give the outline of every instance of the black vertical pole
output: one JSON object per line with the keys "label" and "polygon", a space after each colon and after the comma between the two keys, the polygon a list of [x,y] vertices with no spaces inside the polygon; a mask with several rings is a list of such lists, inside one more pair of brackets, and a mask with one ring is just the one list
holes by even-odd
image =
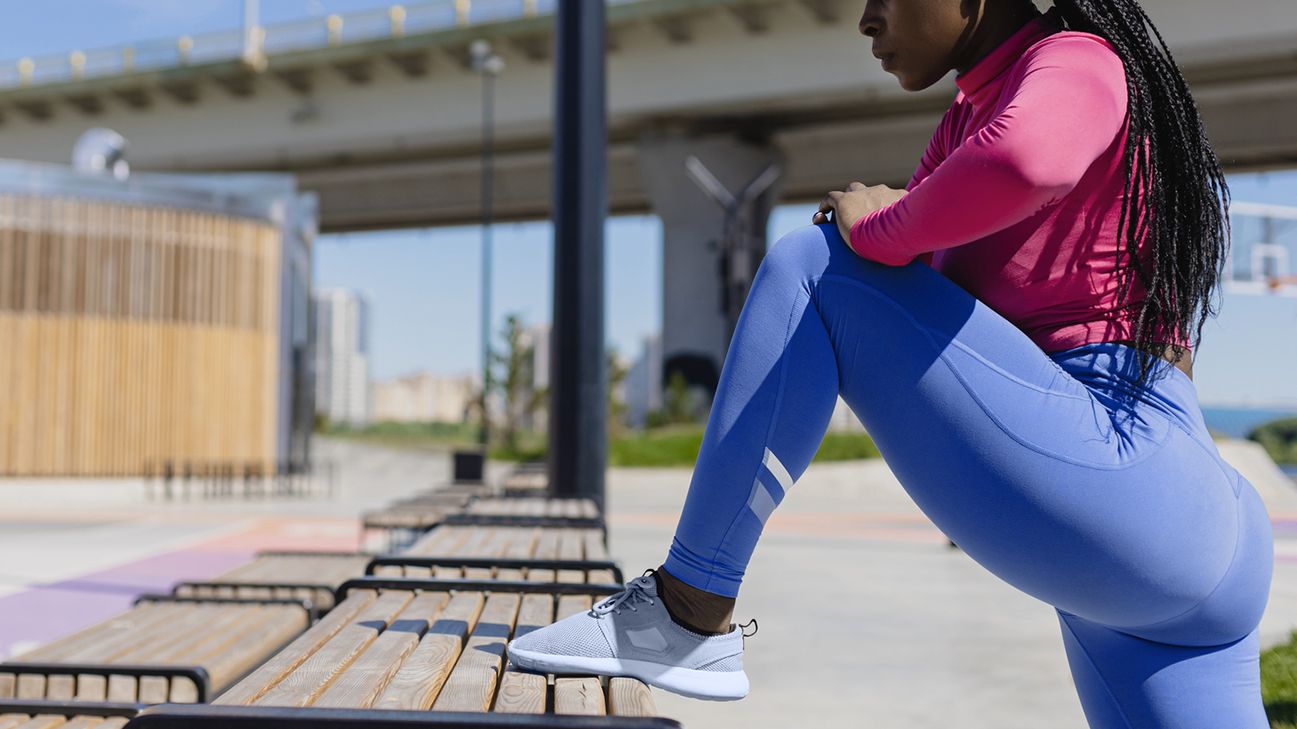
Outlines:
{"label": "black vertical pole", "polygon": [[604,474],[606,462],[606,376],[604,342],[603,279],[603,233],[607,208],[606,165],[605,50],[605,10],[603,0],[559,0],[555,21],[556,72],[553,140],[554,298],[550,361],[549,476],[551,495],[592,497],[602,509],[605,503]]}
{"label": "black vertical pole", "polygon": [[480,405],[482,418],[479,440],[485,462],[490,441],[489,394],[492,386],[491,371],[491,309],[493,194],[493,118],[494,73],[484,69],[482,90],[483,98],[482,131],[483,145],[482,168],[482,214],[481,323],[483,386]]}

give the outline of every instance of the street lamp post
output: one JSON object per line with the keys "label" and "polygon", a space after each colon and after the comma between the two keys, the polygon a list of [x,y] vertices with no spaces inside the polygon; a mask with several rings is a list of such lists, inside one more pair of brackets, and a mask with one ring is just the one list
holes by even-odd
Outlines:
{"label": "street lamp post", "polygon": [[483,84],[482,91],[483,112],[482,117],[482,248],[481,313],[482,365],[483,382],[480,405],[482,418],[479,441],[482,446],[484,459],[489,440],[489,422],[488,397],[491,386],[490,362],[491,352],[490,336],[491,306],[492,211],[493,163],[493,99],[495,78],[504,68],[504,58],[491,51],[489,41],[480,39],[473,42],[470,47],[472,67],[482,75]]}

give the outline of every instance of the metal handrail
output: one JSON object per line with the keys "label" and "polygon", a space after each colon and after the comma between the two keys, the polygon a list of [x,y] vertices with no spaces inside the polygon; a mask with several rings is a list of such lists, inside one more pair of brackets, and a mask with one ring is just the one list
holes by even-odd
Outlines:
{"label": "metal handrail", "polygon": [[[247,38],[254,44],[245,48],[245,31],[238,29],[147,41],[0,62],[0,90],[29,87],[211,63],[228,62],[394,38],[552,14],[557,0],[435,0],[407,5],[399,5],[253,27]],[[610,4],[621,4],[631,0],[605,0]]]}

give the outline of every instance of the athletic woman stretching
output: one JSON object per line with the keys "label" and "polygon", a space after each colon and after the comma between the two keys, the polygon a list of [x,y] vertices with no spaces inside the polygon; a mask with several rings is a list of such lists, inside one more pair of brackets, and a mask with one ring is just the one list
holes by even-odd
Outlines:
{"label": "athletic woman stretching", "polygon": [[735,699],[747,694],[741,630],[730,623],[735,596],[763,525],[813,459],[840,394],[863,423],[891,470],[924,513],[969,556],[1005,581],[1055,607],[1071,671],[1088,721],[1101,728],[1264,729],[1257,627],[1268,597],[1273,557],[1269,517],[1254,487],[1221,458],[1206,429],[1191,376],[1189,330],[1200,340],[1228,240],[1228,190],[1184,79],[1136,0],[1062,0],[1043,14],[1028,0],[868,0],[858,28],[906,91],[926,89],[954,69],[958,92],[904,191],[856,183],[828,195],[810,224],[776,241],[758,270],[726,357],[683,512],[664,564],[592,608],[510,642],[509,657],[520,668],[551,672],[633,675],[659,687],[700,698]]}

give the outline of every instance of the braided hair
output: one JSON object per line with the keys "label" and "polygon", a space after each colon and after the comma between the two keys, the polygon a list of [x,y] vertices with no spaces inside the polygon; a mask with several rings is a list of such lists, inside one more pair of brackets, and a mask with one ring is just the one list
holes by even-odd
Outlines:
{"label": "braided hair", "polygon": [[[1130,231],[1124,249],[1117,247],[1119,300],[1125,301],[1134,272],[1147,291],[1137,314],[1134,340],[1141,355],[1137,387],[1144,387],[1163,346],[1153,346],[1172,334],[1180,336],[1196,323],[1190,346],[1196,350],[1206,318],[1217,313],[1210,299],[1223,269],[1229,246],[1229,189],[1186,83],[1159,32],[1136,0],[1053,0],[1069,29],[1098,35],[1112,44],[1126,68],[1129,127],[1125,161],[1127,176],[1118,232]],[[1149,232],[1151,272],[1136,255],[1142,230]],[[1134,213],[1127,208],[1136,184],[1143,190],[1145,203]],[[1166,57],[1153,44],[1144,25],[1151,29]],[[1124,252],[1134,264],[1123,268],[1120,264]],[[1176,362],[1185,354],[1183,348],[1175,347]]]}

